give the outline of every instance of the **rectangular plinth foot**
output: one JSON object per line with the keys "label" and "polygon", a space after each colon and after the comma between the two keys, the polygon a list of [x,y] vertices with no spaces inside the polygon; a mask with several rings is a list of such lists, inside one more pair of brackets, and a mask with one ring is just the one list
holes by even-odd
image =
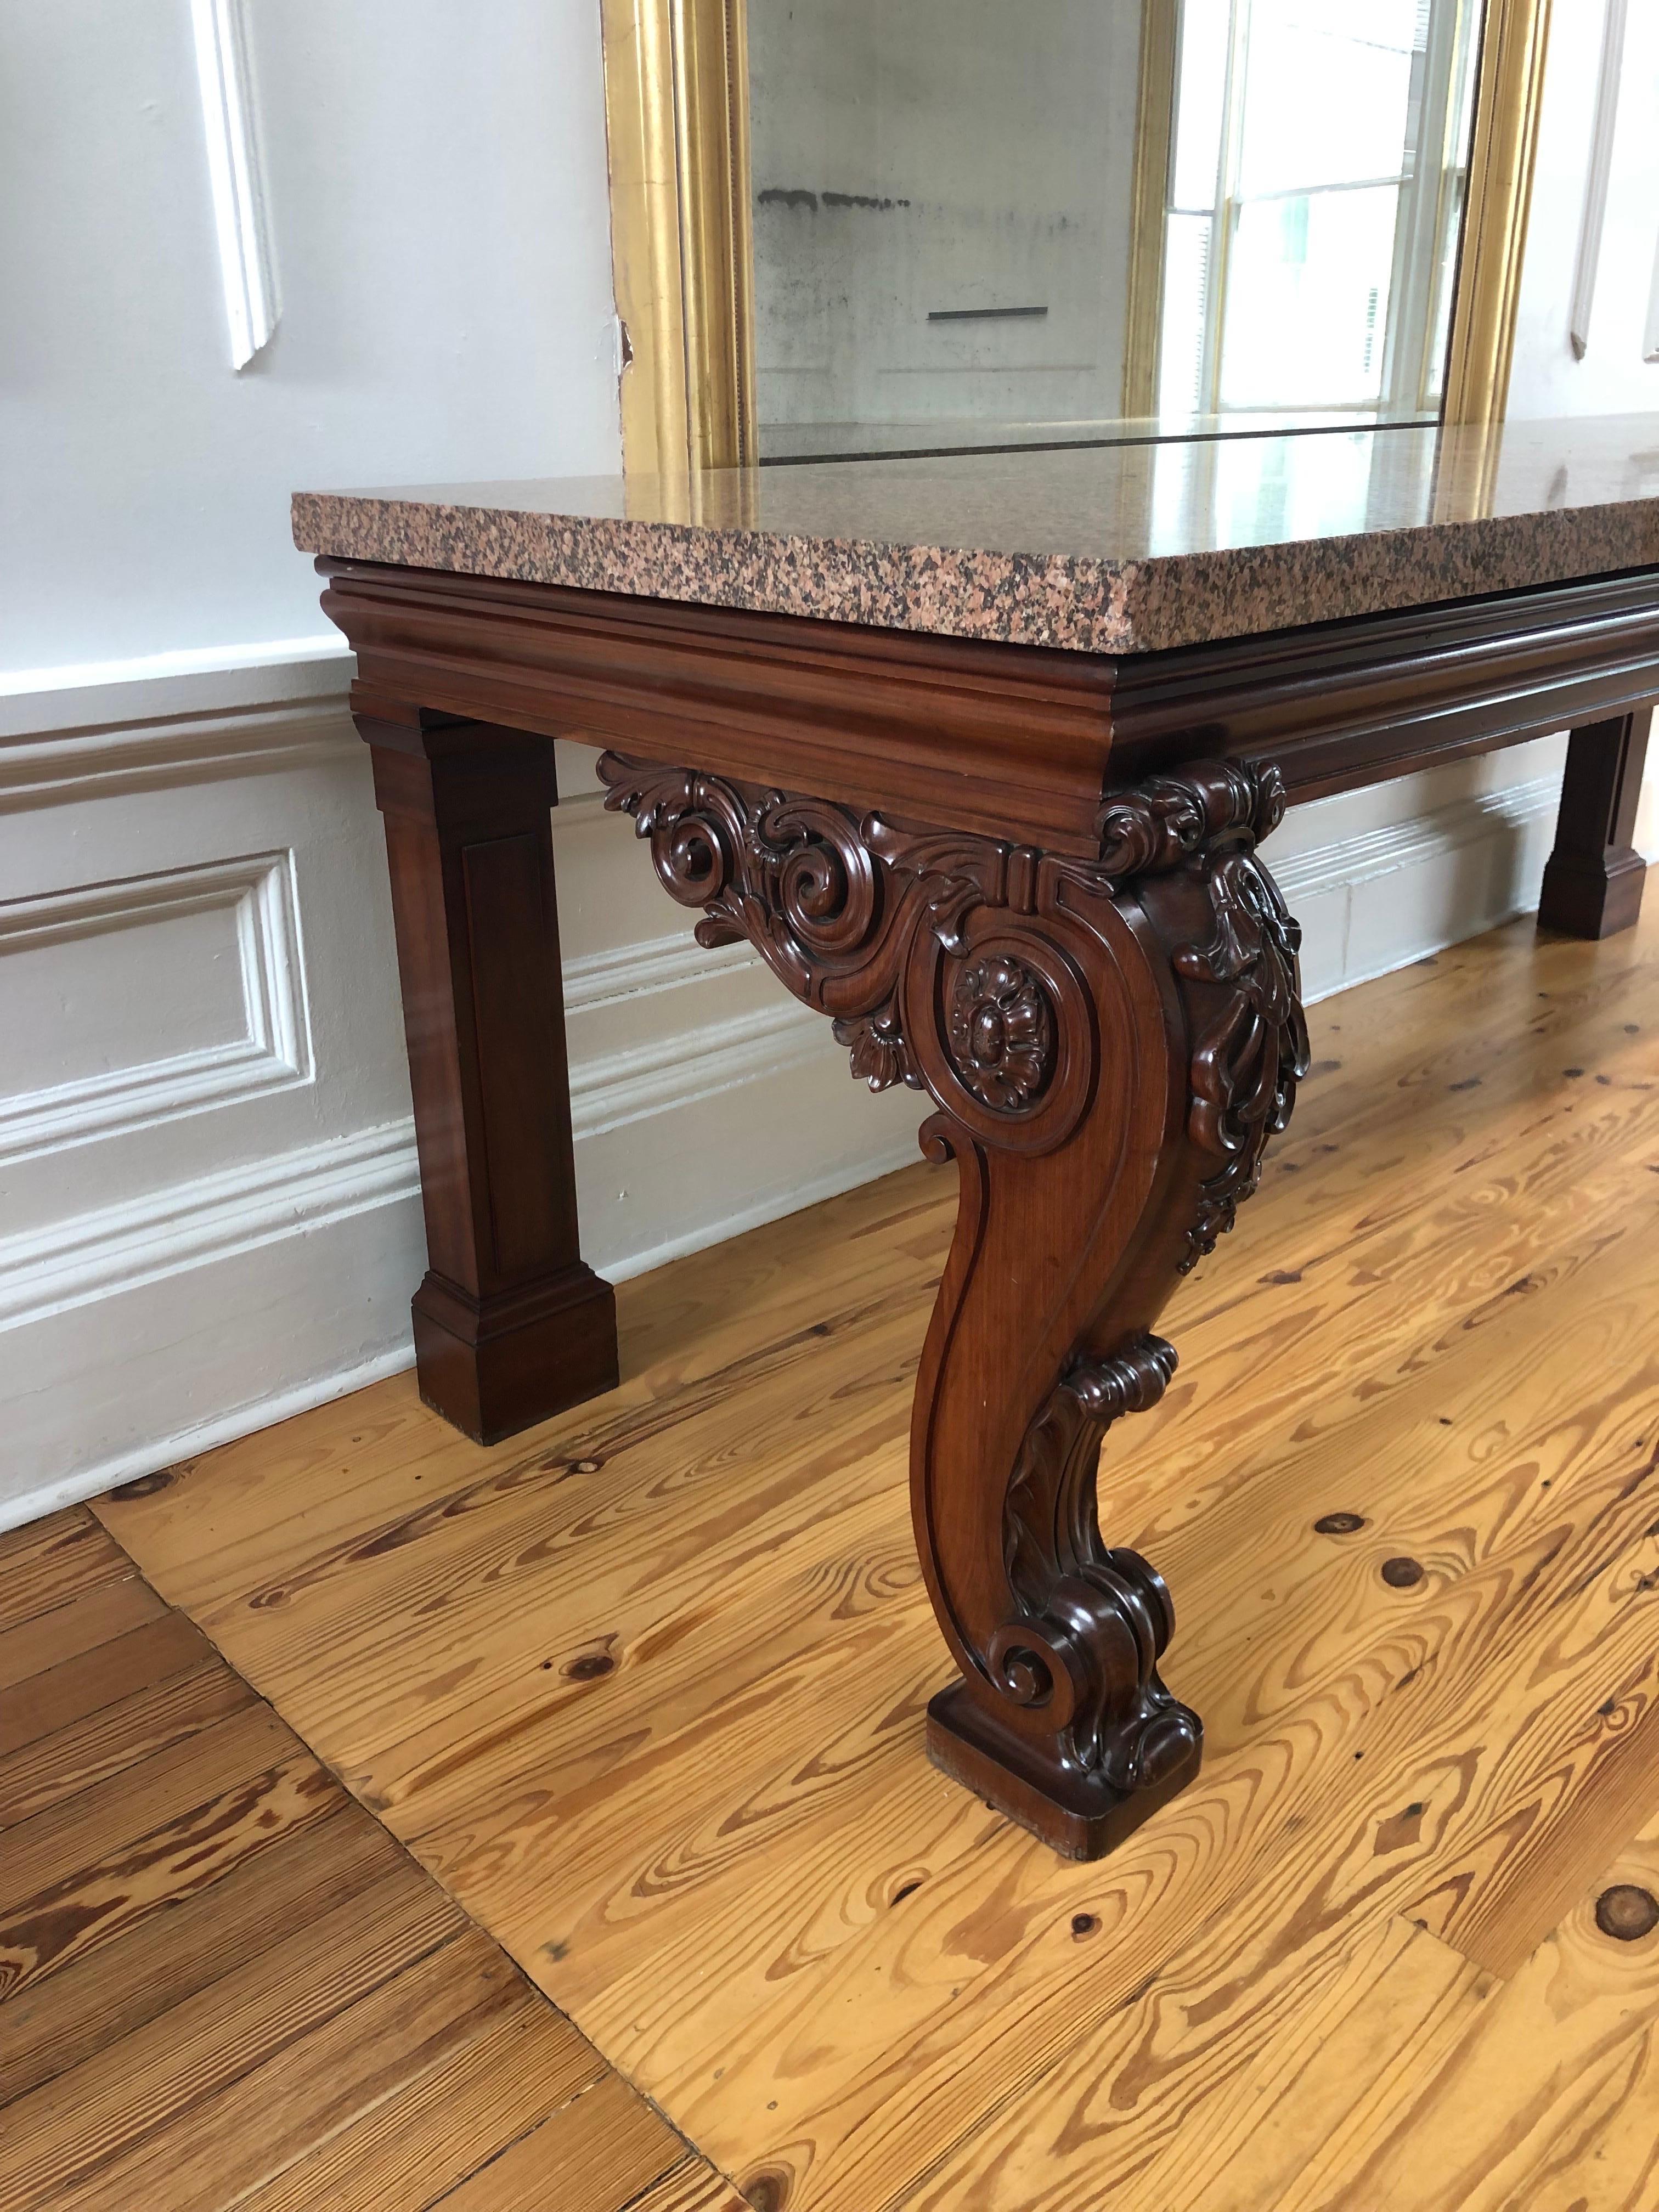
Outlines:
{"label": "rectangular plinth foot", "polygon": [[1634,927],[1640,915],[1647,866],[1639,853],[1630,851],[1585,857],[1556,853],[1546,866],[1538,917],[1541,925],[1574,937],[1597,940]]}
{"label": "rectangular plinth foot", "polygon": [[585,1263],[579,1262],[529,1289],[486,1301],[475,1300],[441,1277],[429,1273],[412,1302],[418,1381],[422,1400],[478,1443],[489,1444],[617,1386],[618,1376],[614,1293]]}
{"label": "rectangular plinth foot", "polygon": [[1082,1861],[1098,1858],[1114,1849],[1197,1777],[1202,1761],[1201,1735],[1188,1757],[1154,1784],[1127,1794],[1116,1791],[1099,1776],[1078,1777],[1057,1790],[1053,1777],[1042,1771],[1035,1758],[1022,1759],[1018,1740],[1001,1739],[994,1750],[983,1740],[977,1707],[959,1681],[935,1696],[927,1708],[927,1753],[935,1765],[1065,1857]]}

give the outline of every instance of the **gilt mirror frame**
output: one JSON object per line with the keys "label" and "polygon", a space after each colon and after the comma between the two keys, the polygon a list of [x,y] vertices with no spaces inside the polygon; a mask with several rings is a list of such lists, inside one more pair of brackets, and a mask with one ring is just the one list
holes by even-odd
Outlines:
{"label": "gilt mirror frame", "polygon": [[[602,0],[614,285],[623,336],[621,407],[625,471],[663,476],[758,461],[746,0]],[[1444,386],[1443,419],[1448,424],[1493,425],[1505,411],[1541,102],[1552,0],[1486,0],[1482,21],[1465,211]],[[1162,276],[1163,220],[1176,49],[1177,0],[1143,0],[1123,415],[1151,415]]]}

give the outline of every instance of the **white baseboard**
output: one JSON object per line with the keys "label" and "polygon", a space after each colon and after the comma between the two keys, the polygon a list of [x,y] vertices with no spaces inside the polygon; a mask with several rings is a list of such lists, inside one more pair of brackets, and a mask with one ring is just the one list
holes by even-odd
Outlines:
{"label": "white baseboard", "polygon": [[[1371,793],[1348,794],[1292,813],[1266,855],[1288,904],[1303,926],[1304,999],[1310,1005],[1535,909],[1559,793],[1561,740],[1546,738],[1526,749],[1521,758],[1545,772],[1492,787],[1490,766],[1429,773],[1394,788],[1394,803],[1415,800],[1415,810],[1379,824],[1349,827]],[[1444,798],[1448,784],[1460,781],[1474,785]]]}
{"label": "white baseboard", "polygon": [[105,1298],[121,1297],[191,1271],[206,1269],[283,1239],[303,1237],[374,1209],[418,1196],[420,1188],[412,1121],[403,1121],[228,1169],[0,1241],[0,1333],[45,1321]]}
{"label": "white baseboard", "polygon": [[398,1345],[269,1395],[252,1405],[232,1408],[164,1437],[128,1447],[32,1490],[0,1498],[0,1533],[103,1494],[114,1488],[346,1395],[414,1366],[411,1343]]}

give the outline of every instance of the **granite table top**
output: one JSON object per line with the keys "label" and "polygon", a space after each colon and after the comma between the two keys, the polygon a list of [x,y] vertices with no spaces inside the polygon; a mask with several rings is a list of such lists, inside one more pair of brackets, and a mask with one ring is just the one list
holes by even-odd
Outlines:
{"label": "granite table top", "polygon": [[1659,416],[1510,423],[1488,431],[1397,427],[719,471],[685,477],[605,477],[297,494],[293,501],[294,538],[301,550],[322,556],[939,635],[1113,654],[1140,653],[1659,566]]}

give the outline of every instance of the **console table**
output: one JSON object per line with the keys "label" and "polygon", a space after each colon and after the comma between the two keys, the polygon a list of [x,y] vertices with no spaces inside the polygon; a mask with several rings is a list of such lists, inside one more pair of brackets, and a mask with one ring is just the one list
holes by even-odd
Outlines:
{"label": "console table", "polygon": [[1632,833],[1659,653],[1659,445],[1649,422],[1610,420],[1480,434],[1407,429],[727,472],[680,482],[601,479],[296,497],[294,534],[328,580],[322,604],[357,653],[353,702],[386,823],[430,1263],[413,1304],[422,1395],[471,1435],[490,1442],[616,1383],[613,1298],[579,1254],[551,837],[555,733],[603,748],[599,772],[708,945],[747,938],[786,988],[830,1018],[858,1078],[927,1094],[923,1150],[959,1167],[960,1216],[921,1363],[912,1435],[914,1522],[929,1593],[961,1676],[929,1708],[928,1749],[939,1765],[1070,1856],[1104,1851],[1197,1771],[1202,1726],[1159,1676],[1175,1616],[1157,1569],[1100,1534],[1096,1462],[1107,1428],[1158,1403],[1177,1357],[1153,1328],[1170,1291],[1232,1224],[1307,1066],[1295,925],[1257,851],[1287,805],[1565,726],[1573,732],[1541,921],[1590,938],[1634,921],[1644,880]]}

